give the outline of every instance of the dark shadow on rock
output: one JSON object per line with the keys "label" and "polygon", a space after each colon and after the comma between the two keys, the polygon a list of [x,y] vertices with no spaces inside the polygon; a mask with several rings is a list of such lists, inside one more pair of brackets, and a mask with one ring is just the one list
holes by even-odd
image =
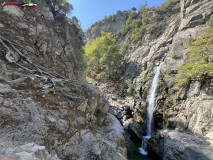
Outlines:
{"label": "dark shadow on rock", "polygon": [[131,61],[126,65],[125,74],[124,72],[124,77],[127,79],[132,79],[138,76],[139,76],[142,71],[142,64],[135,62]]}

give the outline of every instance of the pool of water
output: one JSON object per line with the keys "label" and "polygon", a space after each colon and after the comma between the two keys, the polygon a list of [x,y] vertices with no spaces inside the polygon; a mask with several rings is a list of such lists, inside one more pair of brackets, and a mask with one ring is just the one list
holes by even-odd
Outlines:
{"label": "pool of water", "polygon": [[139,148],[132,142],[131,141],[126,144],[127,150],[127,156],[128,160],[149,160],[149,158],[148,157],[143,155],[139,152]]}

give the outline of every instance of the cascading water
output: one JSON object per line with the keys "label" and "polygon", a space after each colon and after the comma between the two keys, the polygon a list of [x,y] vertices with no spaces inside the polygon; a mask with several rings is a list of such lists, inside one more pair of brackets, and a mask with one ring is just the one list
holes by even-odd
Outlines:
{"label": "cascading water", "polygon": [[162,65],[162,62],[157,68],[152,82],[151,87],[149,91],[148,98],[147,96],[148,101],[146,102],[148,102],[147,111],[147,124],[146,122],[147,130],[147,135],[143,137],[144,141],[143,139],[142,144],[140,148],[139,149],[141,154],[146,155],[147,155],[147,143],[146,143],[149,138],[150,138],[152,133],[153,133],[154,128],[153,121],[153,114],[156,109],[156,93],[158,85],[159,78],[160,74],[160,70]]}

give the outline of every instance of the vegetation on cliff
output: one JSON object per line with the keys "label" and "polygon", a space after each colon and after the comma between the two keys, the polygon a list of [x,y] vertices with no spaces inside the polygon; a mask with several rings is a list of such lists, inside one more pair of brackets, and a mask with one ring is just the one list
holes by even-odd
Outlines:
{"label": "vegetation on cliff", "polygon": [[[138,45],[142,44],[145,37],[145,35],[149,34],[155,38],[159,37],[164,31],[166,26],[166,20],[172,15],[179,12],[180,10],[180,1],[178,0],[168,0],[168,1],[162,4],[161,6],[157,7],[153,7],[147,8],[147,3],[146,3],[140,7],[137,12],[135,7],[128,11],[122,11],[124,12],[119,11],[116,15],[111,15],[113,16],[106,17],[101,21],[97,22],[90,27],[86,32],[86,35],[90,36],[86,38],[90,40],[94,38],[92,37],[96,37],[99,36],[99,30],[103,31],[112,32],[117,40],[117,44],[121,45],[122,51],[125,51],[131,46],[128,44],[133,43],[134,45]],[[125,20],[124,24],[121,29],[118,29],[116,33],[115,34],[115,29],[113,29],[115,24],[113,23],[116,18],[117,17],[121,16],[121,15],[125,17],[126,21]],[[103,25],[107,23],[107,26]]]}
{"label": "vegetation on cliff", "polygon": [[[122,54],[120,53],[120,49],[117,47],[115,43],[116,41],[111,33],[102,32],[102,36],[88,42],[84,48],[85,54],[84,53],[84,58],[87,64],[87,75],[90,76],[94,76],[95,78],[102,79],[112,79],[116,78],[116,74],[120,65],[122,61]],[[92,71],[96,75],[91,75]]]}
{"label": "vegetation on cliff", "polygon": [[145,33],[153,34],[154,32],[157,36],[161,35],[164,29],[165,25],[166,24],[164,20],[166,20],[168,16],[170,16],[175,13],[179,12],[180,8],[180,4],[179,0],[168,0],[168,1],[162,4],[161,6],[157,7],[147,8],[147,4],[146,2],[143,6],[142,5],[138,11],[139,12],[128,11],[128,18],[125,25],[122,28],[118,33],[117,31],[117,36],[125,36],[129,42],[140,43],[141,43],[144,38]]}
{"label": "vegetation on cliff", "polygon": [[213,51],[213,30],[212,32],[213,24],[213,14],[210,19],[207,23],[209,26],[208,32],[204,34],[199,38],[190,44],[190,52],[188,62],[186,63],[182,66],[178,67],[178,73],[176,76],[176,87],[178,87],[186,85],[190,83],[190,81],[195,80],[203,80],[213,74],[213,64],[211,59]]}

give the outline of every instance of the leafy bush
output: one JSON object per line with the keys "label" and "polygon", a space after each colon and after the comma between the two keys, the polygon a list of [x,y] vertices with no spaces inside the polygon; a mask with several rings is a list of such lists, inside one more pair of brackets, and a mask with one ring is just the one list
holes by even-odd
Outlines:
{"label": "leafy bush", "polygon": [[120,53],[120,49],[117,47],[115,43],[116,41],[111,33],[102,32],[102,33],[101,37],[99,37],[93,40],[88,42],[84,48],[85,53],[84,56],[85,61],[87,64],[87,72],[89,71],[93,71],[98,74],[98,78],[101,79],[108,79],[108,78],[112,79],[116,78],[116,74],[121,64],[123,55]]}
{"label": "leafy bush", "polygon": [[172,58],[178,60],[178,59],[182,59],[183,57],[183,53],[182,52],[180,53],[174,53],[172,54]]}

